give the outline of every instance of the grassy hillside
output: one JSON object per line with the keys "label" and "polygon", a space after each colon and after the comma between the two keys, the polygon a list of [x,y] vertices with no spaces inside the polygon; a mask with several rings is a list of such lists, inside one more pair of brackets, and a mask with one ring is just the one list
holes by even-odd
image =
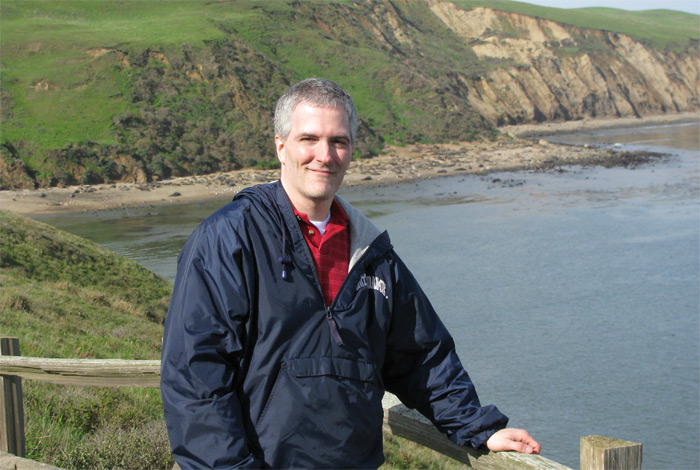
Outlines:
{"label": "grassy hillside", "polygon": [[[162,327],[172,286],[136,263],[109,252],[91,242],[29,219],[0,211],[0,334],[20,337],[21,354],[34,357],[160,359]],[[26,380],[23,384],[28,458],[65,468],[96,469],[128,468],[137,469],[165,469],[173,466],[163,418],[159,389],[106,388],[62,386]],[[384,442],[387,461],[383,469],[418,468],[452,469],[464,468],[455,461],[399,438],[388,437]]]}
{"label": "grassy hillside", "polygon": [[[494,130],[463,102],[441,90],[440,78],[452,70],[470,74],[479,72],[476,59],[465,44],[424,12],[423,4],[407,2],[401,11],[409,25],[410,46],[377,42],[377,37],[392,37],[390,32],[374,31],[375,25],[362,19],[384,5],[317,2],[98,2],[86,1],[36,2],[2,1],[2,53],[3,112],[2,157],[7,165],[23,164],[24,179],[44,185],[100,182],[126,178],[157,179],[175,175],[227,170],[274,159],[270,121],[275,100],[290,83],[307,76],[323,76],[341,82],[352,92],[362,113],[357,157],[375,154],[385,142],[430,141],[444,139],[469,140],[480,134],[491,135]],[[447,68],[447,58],[460,58]]]}
{"label": "grassy hillside", "polygon": [[[484,76],[486,71],[508,62],[480,61],[467,43],[439,21],[422,1],[397,0],[392,2],[314,1],[178,1],[6,0],[0,3],[1,54],[0,189],[124,181],[143,182],[188,174],[203,174],[248,166],[274,164],[271,120],[275,100],[290,83],[311,76],[323,76],[343,84],[354,96],[361,116],[356,158],[374,155],[387,143],[443,142],[493,138],[495,131],[470,105],[460,81]],[[573,25],[625,32],[656,47],[682,51],[697,40],[697,15],[669,12],[625,12],[602,9],[559,10],[503,0],[487,1],[453,0],[463,8],[485,6],[550,18]]]}
{"label": "grassy hillside", "polygon": [[678,52],[685,50],[689,44],[697,44],[700,39],[700,18],[696,15],[670,10],[629,11],[611,8],[597,7],[564,9],[540,6],[527,3],[507,0],[449,0],[465,9],[480,7],[485,7],[547,19],[583,28],[612,31],[625,34],[641,42],[658,49],[666,49]]}
{"label": "grassy hillside", "polygon": [[[172,286],[139,265],[107,251],[93,243],[31,220],[0,211],[0,334],[20,337],[21,354],[36,357],[156,359],[160,356],[162,326]],[[128,389],[104,389],[88,387],[58,386],[35,381],[24,381],[27,447],[28,457],[66,468],[168,468],[172,466],[162,415],[158,390]]]}

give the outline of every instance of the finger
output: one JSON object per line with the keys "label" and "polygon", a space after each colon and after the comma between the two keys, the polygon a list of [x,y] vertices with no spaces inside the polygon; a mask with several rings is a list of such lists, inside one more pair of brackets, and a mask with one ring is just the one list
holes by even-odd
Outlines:
{"label": "finger", "polygon": [[514,441],[518,441],[522,442],[525,446],[521,452],[532,453],[539,453],[541,447],[539,443],[525,430],[516,430],[511,437]]}
{"label": "finger", "polygon": [[524,453],[532,453],[533,451],[532,447],[522,442],[514,440],[508,440],[503,443],[504,450],[517,452]]}
{"label": "finger", "polygon": [[525,431],[525,436],[523,436],[522,442],[526,445],[528,449],[531,449],[525,452],[529,453],[534,453],[539,454],[541,447],[539,443],[526,432]]}
{"label": "finger", "polygon": [[521,442],[518,451],[524,453],[531,454],[535,451],[534,450],[531,446]]}

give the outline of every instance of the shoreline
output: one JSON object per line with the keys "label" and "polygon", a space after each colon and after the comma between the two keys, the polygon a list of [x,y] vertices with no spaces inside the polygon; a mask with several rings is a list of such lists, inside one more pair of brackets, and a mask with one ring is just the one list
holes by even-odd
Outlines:
{"label": "shoreline", "polygon": [[[603,128],[620,128],[644,125],[669,124],[698,119],[698,113],[682,113],[633,118],[610,118],[499,127],[505,137],[497,141],[471,142],[443,144],[415,144],[402,147],[388,146],[382,154],[372,158],[353,161],[344,179],[344,187],[392,183],[459,174],[485,174],[506,171],[535,171],[573,165],[634,165],[648,161],[649,156],[583,146],[560,145],[541,140],[532,140],[540,136],[580,132]],[[243,170],[199,176],[190,176],[143,184],[135,183],[121,183],[77,186],[31,190],[0,190],[0,209],[25,216],[127,209],[199,202],[233,196],[245,187],[278,179],[280,170]]]}
{"label": "shoreline", "polygon": [[576,121],[554,122],[546,122],[538,124],[526,124],[498,127],[501,132],[522,138],[534,138],[540,136],[559,134],[573,134],[607,128],[617,128],[621,129],[632,128],[642,125],[646,126],[675,124],[683,122],[700,121],[700,111],[645,116],[640,118],[634,117],[625,117],[615,118],[611,117],[595,118],[588,118]]}

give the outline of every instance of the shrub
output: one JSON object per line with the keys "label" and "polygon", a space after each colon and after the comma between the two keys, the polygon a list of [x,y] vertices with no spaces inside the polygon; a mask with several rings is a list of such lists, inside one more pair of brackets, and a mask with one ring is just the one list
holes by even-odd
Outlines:
{"label": "shrub", "polygon": [[174,464],[171,454],[165,424],[162,419],[149,421],[141,425],[128,429],[124,429],[112,427],[101,429],[89,438],[84,440],[66,456],[66,466],[81,469],[93,469],[97,470],[118,468],[131,469],[161,469],[172,468]]}

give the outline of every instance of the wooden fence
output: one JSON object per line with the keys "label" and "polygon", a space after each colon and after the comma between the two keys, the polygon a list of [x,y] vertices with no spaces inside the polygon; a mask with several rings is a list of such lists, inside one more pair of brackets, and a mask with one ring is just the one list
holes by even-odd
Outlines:
{"label": "wooden fence", "polygon": [[[39,380],[57,384],[110,387],[159,387],[160,375],[160,361],[152,360],[49,359],[20,356],[18,338],[0,336],[0,470],[7,468],[33,468],[26,466],[3,467],[3,453],[13,454],[20,458],[25,456],[24,424],[21,379]],[[425,417],[401,404],[395,396],[387,393],[383,399],[385,431],[407,439],[451,457],[475,469],[540,469],[563,470],[568,467],[540,456],[508,452],[483,452],[457,446],[435,428]],[[642,444],[595,436],[581,437],[580,470],[641,469]],[[48,468],[40,463],[36,468]]]}

